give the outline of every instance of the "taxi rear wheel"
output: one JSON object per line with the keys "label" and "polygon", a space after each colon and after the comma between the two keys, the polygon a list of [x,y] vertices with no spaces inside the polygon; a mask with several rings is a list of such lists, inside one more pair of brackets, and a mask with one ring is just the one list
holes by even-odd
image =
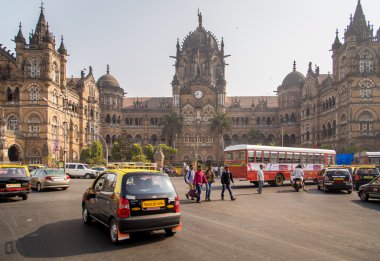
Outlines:
{"label": "taxi rear wheel", "polygon": [[368,201],[368,194],[363,191],[361,191],[359,195],[361,200],[364,201]]}
{"label": "taxi rear wheel", "polygon": [[38,182],[36,188],[37,191],[41,192],[43,190],[42,187],[41,183]]}
{"label": "taxi rear wheel", "polygon": [[173,236],[176,232],[172,232],[174,231],[171,229],[165,229],[165,233],[167,237],[169,237]]}
{"label": "taxi rear wheel", "polygon": [[82,217],[84,224],[88,224],[86,225],[90,224],[90,223],[92,219],[92,216],[91,218],[90,214],[87,209],[86,206],[84,206],[82,212]]}
{"label": "taxi rear wheel", "polygon": [[110,238],[112,243],[114,244],[118,244],[119,242],[118,234],[119,228],[117,221],[114,219],[113,218],[110,222],[109,228]]}
{"label": "taxi rear wheel", "polygon": [[27,200],[28,196],[29,195],[25,194],[20,197],[24,200]]}

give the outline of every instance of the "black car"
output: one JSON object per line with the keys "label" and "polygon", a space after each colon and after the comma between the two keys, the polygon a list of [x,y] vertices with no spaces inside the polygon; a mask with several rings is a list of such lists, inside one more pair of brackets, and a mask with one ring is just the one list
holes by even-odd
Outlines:
{"label": "black car", "polygon": [[360,187],[358,191],[358,195],[362,201],[368,201],[369,198],[380,199],[380,176],[379,176],[375,178],[369,183],[361,186]]}
{"label": "black car", "polygon": [[352,194],[353,187],[352,178],[350,173],[349,170],[345,169],[333,169],[331,168],[321,172],[319,177],[318,178],[318,183],[317,188],[326,192],[330,190],[346,190],[348,194]]}
{"label": "black car", "polygon": [[364,167],[366,166],[361,166],[356,168],[355,169],[353,175],[354,186],[356,190],[358,190],[360,186],[368,183],[373,180],[376,176],[380,175],[380,174],[378,170],[375,166],[370,166]]}
{"label": "black car", "polygon": [[28,196],[30,192],[30,175],[28,170],[26,166],[6,164],[0,164],[0,197],[16,197],[16,196],[20,197],[24,200],[27,200]]}
{"label": "black car", "polygon": [[179,198],[168,175],[157,171],[130,169],[120,169],[116,170],[109,170],[100,174],[89,188],[85,191],[82,201],[82,213],[83,223],[88,224],[93,219],[109,227],[110,238],[113,243],[117,243],[121,240],[129,238],[130,234],[135,232],[159,230],[164,230],[167,236],[171,236],[181,229],[180,217]]}

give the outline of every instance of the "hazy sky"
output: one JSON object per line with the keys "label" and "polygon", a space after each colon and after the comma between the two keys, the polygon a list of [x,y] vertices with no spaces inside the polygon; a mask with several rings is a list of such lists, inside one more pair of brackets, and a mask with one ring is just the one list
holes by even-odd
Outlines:
{"label": "hazy sky", "polygon": [[[327,73],[332,70],[331,55],[330,49],[335,37],[335,30],[339,29],[341,40],[350,16],[355,10],[358,0],[193,0],[44,0],[45,15],[50,27],[50,31],[56,36],[58,49],[60,35],[64,35],[64,41],[69,54],[67,69],[68,76],[79,77],[81,69],[92,64],[96,80],[106,72],[106,64],[110,64],[111,74],[115,76],[130,97],[155,96],[171,96],[171,83],[174,73],[174,60],[168,57],[175,54],[177,37],[182,42],[185,36],[197,28],[197,9],[199,8],[203,16],[203,26],[214,34],[219,41],[224,36],[225,53],[232,55],[225,61],[230,65],[226,67],[227,96],[248,95],[272,95],[287,74],[291,72],[293,60],[297,61],[297,70],[306,75],[309,61],[320,66],[320,73]],[[2,8],[0,19],[0,43],[13,51],[15,46],[11,39],[17,34],[19,21],[23,26],[23,33],[26,38],[38,21],[40,0],[1,0]],[[376,32],[380,24],[380,0],[361,0],[364,12]]]}

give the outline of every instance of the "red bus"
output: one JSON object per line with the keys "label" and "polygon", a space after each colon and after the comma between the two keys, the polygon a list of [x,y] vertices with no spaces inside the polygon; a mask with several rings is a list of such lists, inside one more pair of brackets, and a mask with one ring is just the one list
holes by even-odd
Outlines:
{"label": "red bus", "polygon": [[225,164],[229,166],[231,172],[234,178],[245,180],[247,180],[257,185],[257,171],[262,163],[264,166],[264,173],[265,181],[274,186],[281,186],[285,180],[290,180],[290,174],[298,164],[302,164],[305,175],[305,180],[316,182],[318,173],[325,165],[334,165],[335,163],[336,152],[334,150],[318,149],[270,146],[250,145],[233,145],[225,148],[224,152]]}

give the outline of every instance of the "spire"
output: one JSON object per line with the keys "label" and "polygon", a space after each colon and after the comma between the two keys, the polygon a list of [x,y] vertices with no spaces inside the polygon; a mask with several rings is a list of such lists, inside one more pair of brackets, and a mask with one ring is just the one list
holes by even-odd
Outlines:
{"label": "spire", "polygon": [[63,39],[64,41],[63,34],[61,37],[61,43],[59,48],[58,51],[61,55],[67,55],[67,51],[64,44]]}
{"label": "spire", "polygon": [[198,23],[199,23],[198,27],[201,28],[202,28],[202,15],[200,11],[199,12],[199,7],[198,10],[198,14],[197,12],[198,16]]}
{"label": "spire", "polygon": [[106,73],[109,74],[110,72],[110,68],[109,64],[107,64],[107,68]]}
{"label": "spire", "polygon": [[48,22],[46,26],[46,31],[44,37],[43,36],[43,41],[46,43],[50,43],[54,44],[54,41],[52,36],[49,31],[49,27]]}
{"label": "spire", "polygon": [[17,36],[15,38],[15,42],[17,43],[21,43],[25,44],[26,42],[26,41],[23,35],[22,30],[22,26],[20,21],[19,28],[19,30]]}
{"label": "spire", "polygon": [[224,55],[224,39],[222,36],[221,43],[221,51]]}
{"label": "spire", "polygon": [[32,35],[30,43],[33,44],[40,44],[45,41],[44,39],[46,35],[47,27],[47,25],[44,13],[43,1],[41,1],[41,5],[40,9],[41,9],[40,15],[37,23],[36,26],[34,33],[32,33]]}
{"label": "spire", "polygon": [[296,71],[296,61],[294,59],[293,64],[293,71]]}
{"label": "spire", "polygon": [[177,38],[176,50],[176,54],[177,60],[179,57],[180,53],[180,49],[179,38]]}
{"label": "spire", "polygon": [[336,31],[336,35],[335,40],[332,46],[332,50],[334,50],[339,49],[342,45],[339,39],[338,33],[339,34],[338,28]]}
{"label": "spire", "polygon": [[358,0],[358,1],[355,12],[353,18],[351,14],[350,20],[350,24],[346,32],[345,36],[355,36],[359,39],[363,39],[370,37],[372,37],[371,30],[370,26],[368,26],[366,20],[360,0]]}

